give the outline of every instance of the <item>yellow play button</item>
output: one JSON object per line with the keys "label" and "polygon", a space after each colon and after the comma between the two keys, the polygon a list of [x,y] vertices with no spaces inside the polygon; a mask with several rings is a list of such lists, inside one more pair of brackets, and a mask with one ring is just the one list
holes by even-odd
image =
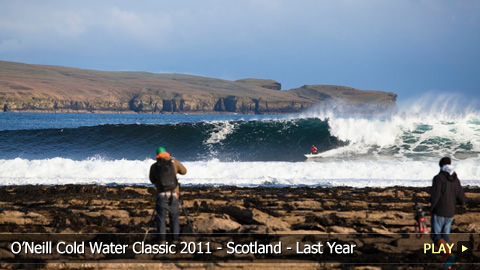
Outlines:
{"label": "yellow play button", "polygon": [[466,251],[467,250],[469,249],[463,245],[462,246],[462,252]]}

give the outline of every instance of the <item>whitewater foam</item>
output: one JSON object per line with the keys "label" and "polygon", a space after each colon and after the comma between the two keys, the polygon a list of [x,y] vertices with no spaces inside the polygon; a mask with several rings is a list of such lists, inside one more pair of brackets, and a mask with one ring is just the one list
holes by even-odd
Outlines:
{"label": "whitewater foam", "polygon": [[[438,167],[436,163],[417,161],[398,162],[394,161],[353,161],[331,162],[221,162],[217,160],[208,161],[183,162],[188,171],[187,175],[179,176],[180,182],[184,185],[210,185],[257,186],[261,185],[276,186],[341,186],[364,187],[411,186],[430,186],[432,177],[438,173]],[[149,184],[148,173],[153,160],[113,160],[93,159],[78,161],[61,158],[57,158],[41,160],[29,160],[17,158],[12,160],[0,160],[0,185],[55,184],[136,184],[145,185]],[[480,186],[480,170],[475,161],[463,161],[454,164],[458,173],[463,185]]]}
{"label": "whitewater foam", "polygon": [[214,126],[213,132],[212,130],[210,135],[211,136],[202,143],[206,144],[214,144],[219,143],[227,137],[228,135],[233,133],[236,127],[232,122],[228,121],[221,122],[217,121],[215,122],[211,122]]}
{"label": "whitewater foam", "polygon": [[387,158],[395,157],[401,160],[407,160],[416,157],[438,158],[444,156],[450,156],[456,159],[462,159],[469,158],[480,159],[480,112],[472,106],[467,106],[465,102],[452,95],[425,95],[392,112],[378,114],[374,116],[358,113],[351,115],[342,112],[347,111],[355,111],[351,105],[330,103],[315,106],[299,117],[304,118],[316,118],[328,121],[330,134],[348,144],[344,146],[321,154],[325,157],[346,158],[369,153],[374,156]]}

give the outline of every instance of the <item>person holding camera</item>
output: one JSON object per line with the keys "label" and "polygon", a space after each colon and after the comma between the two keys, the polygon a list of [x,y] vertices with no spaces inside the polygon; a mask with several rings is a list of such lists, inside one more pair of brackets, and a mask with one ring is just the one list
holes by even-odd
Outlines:
{"label": "person holding camera", "polygon": [[178,240],[180,228],[179,223],[180,208],[179,195],[179,186],[176,174],[186,175],[187,169],[178,161],[171,157],[164,147],[158,147],[157,150],[156,162],[151,165],[149,176],[151,182],[155,185],[157,190],[155,207],[156,215],[157,233],[160,233],[160,241],[166,241],[166,213],[169,212],[170,224],[170,230],[173,236],[174,241]]}

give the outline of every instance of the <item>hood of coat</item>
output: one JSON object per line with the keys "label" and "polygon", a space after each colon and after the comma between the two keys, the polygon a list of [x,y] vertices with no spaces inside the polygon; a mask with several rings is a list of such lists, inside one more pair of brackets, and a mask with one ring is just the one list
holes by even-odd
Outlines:
{"label": "hood of coat", "polygon": [[451,175],[449,172],[444,171],[440,171],[440,175],[441,173],[448,181],[452,182],[456,181],[457,177],[456,171],[455,173],[454,171]]}

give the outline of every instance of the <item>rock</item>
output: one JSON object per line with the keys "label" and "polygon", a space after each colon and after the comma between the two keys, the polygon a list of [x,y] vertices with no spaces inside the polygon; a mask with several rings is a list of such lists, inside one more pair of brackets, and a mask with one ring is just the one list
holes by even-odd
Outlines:
{"label": "rock", "polygon": [[358,232],[355,229],[346,227],[336,226],[332,226],[327,228],[327,231],[330,232],[342,234],[353,234]]}
{"label": "rock", "polygon": [[290,225],[286,222],[280,219],[267,214],[257,209],[247,209],[243,207],[235,206],[226,206],[222,208],[222,212],[226,213],[233,219],[243,224],[248,224],[252,225],[253,224],[266,225],[270,230],[275,231],[285,231],[289,230]]}
{"label": "rock", "polygon": [[[354,256],[337,257],[342,261],[353,264],[361,262],[373,262],[381,264],[392,261],[399,262],[413,262],[420,260],[434,264],[437,257],[423,254],[423,244],[431,241],[429,235],[423,235],[421,239],[415,238],[411,196],[397,196],[399,189],[406,194],[421,194],[429,188],[374,188],[354,189],[341,187],[323,188],[298,187],[286,188],[189,187],[181,188],[185,207],[198,233],[219,231],[228,233],[251,234],[267,234],[289,245],[295,245],[299,238],[313,241],[317,239],[327,238],[333,241],[356,245]],[[0,186],[0,207],[4,209],[0,216],[0,232],[4,233],[4,243],[0,242],[0,249],[9,251],[8,243],[17,239],[12,233],[32,232],[47,240],[50,236],[42,233],[78,233],[126,233],[143,237],[147,228],[154,232],[153,224],[149,222],[154,202],[152,187],[137,186],[60,185],[56,186],[33,185],[29,186]],[[466,263],[478,261],[480,254],[476,249],[480,244],[480,238],[477,233],[480,216],[480,206],[477,202],[480,194],[480,189],[472,188],[465,194],[469,203],[468,213],[458,214],[452,228],[451,242],[465,241],[475,248],[467,251],[468,255],[461,258]],[[218,239],[212,242],[212,258],[216,267],[222,263],[226,252],[216,252],[216,244],[226,244]],[[167,259],[163,254],[145,256],[135,256],[136,259],[152,260],[150,264]],[[96,259],[103,262],[114,261],[114,257],[99,255]],[[334,203],[333,209],[317,208],[326,201]],[[183,214],[180,218],[180,226],[184,228],[189,226]],[[272,257],[256,258],[255,263],[264,260],[270,264]],[[171,255],[172,267],[179,265],[175,255]],[[182,241],[195,241],[195,237],[188,238],[183,234]],[[44,261],[48,265],[54,257],[46,256]],[[292,263],[291,268],[299,268],[299,263]],[[300,258],[302,268],[307,264]],[[148,241],[153,241],[153,235],[149,235]],[[332,258],[323,256],[327,262]],[[198,259],[191,256],[192,262]],[[213,266],[210,262],[205,268]],[[228,254],[229,259],[236,259]],[[278,264],[271,264],[274,269]],[[319,268],[326,268],[323,263]],[[343,268],[339,263],[336,268]],[[85,258],[78,257],[79,262]],[[363,203],[369,207],[362,207]]]}
{"label": "rock", "polygon": [[241,207],[229,205],[221,208],[221,212],[228,214],[232,219],[237,221],[242,224],[257,224],[259,223],[253,220],[253,215],[252,211],[243,207]]}
{"label": "rock", "polygon": [[410,234],[408,238],[404,238],[398,239],[394,242],[395,246],[403,250],[406,250],[411,251],[423,249],[424,242],[425,243],[430,243],[431,241],[430,237],[428,234],[424,235],[420,238],[417,238],[415,234]]}
{"label": "rock", "polygon": [[374,248],[382,253],[397,253],[395,254],[404,253],[405,251],[405,250],[401,248],[384,243],[375,243],[374,246]]}
{"label": "rock", "polygon": [[382,236],[385,237],[393,238],[398,237],[398,236],[394,234],[384,227],[382,228],[373,227],[371,228],[372,232],[373,232]]}
{"label": "rock", "polygon": [[473,233],[480,233],[480,225],[478,224],[470,224],[467,226],[467,230],[465,230]]}
{"label": "rock", "polygon": [[353,269],[357,270],[382,270],[382,267],[370,266],[358,266]]}
{"label": "rock", "polygon": [[15,255],[11,252],[2,248],[0,248],[0,259],[11,259],[15,258]]}
{"label": "rock", "polygon": [[324,227],[319,224],[311,223],[298,223],[300,224],[295,224],[291,226],[292,230],[296,230],[294,231],[296,232],[300,230],[314,231],[318,233],[320,230],[320,232],[324,232],[328,231]]}
{"label": "rock", "polygon": [[211,233],[232,232],[236,231],[242,226],[236,222],[229,219],[215,217],[209,216],[203,216],[196,219],[193,223],[195,230],[195,232],[200,233]]}
{"label": "rock", "polygon": [[7,210],[0,212],[0,224],[13,223],[26,224],[30,224],[47,225],[49,222],[48,218],[41,214],[33,212],[25,213],[18,211],[12,210],[14,211]]}
{"label": "rock", "polygon": [[386,243],[390,244],[395,240],[389,237],[388,238],[374,235],[367,235],[370,237],[363,237],[361,238],[361,242],[366,245],[378,243]]}
{"label": "rock", "polygon": [[255,209],[252,210],[253,217],[252,217],[254,221],[258,222],[258,223],[266,225],[267,227],[274,231],[286,231],[290,230],[290,225],[287,223],[280,219],[267,214],[259,210]]}
{"label": "rock", "polygon": [[312,200],[304,200],[306,201],[301,201],[296,203],[296,208],[300,210],[312,210],[319,211],[323,210],[322,207],[322,203],[318,201]]}
{"label": "rock", "polygon": [[270,232],[269,228],[265,225],[242,225],[240,229],[239,228],[239,233],[245,233],[262,234],[266,234]]}

